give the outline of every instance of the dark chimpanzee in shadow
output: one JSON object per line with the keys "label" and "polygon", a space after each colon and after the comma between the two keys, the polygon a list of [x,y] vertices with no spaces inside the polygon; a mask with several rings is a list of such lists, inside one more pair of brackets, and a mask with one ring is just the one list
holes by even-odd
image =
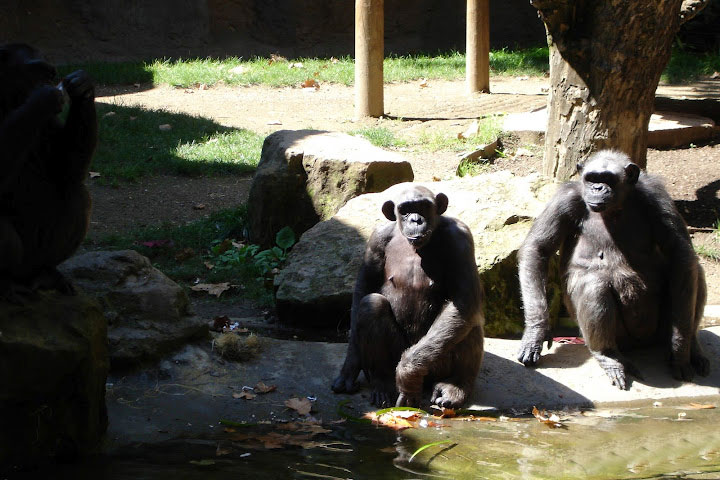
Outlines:
{"label": "dark chimpanzee in shadow", "polygon": [[705,377],[709,372],[709,362],[703,354],[696,335],[706,299],[706,283],[686,227],[671,198],[659,180],[646,174],[624,154],[614,151],[601,151],[590,157],[584,166],[578,165],[580,180],[563,184],[533,225],[519,252],[519,271],[524,307],[525,327],[518,359],[526,366],[537,365],[544,340],[551,344],[545,284],[547,280],[548,260],[559,249],[566,305],[572,317],[577,321],[589,350],[615,385],[621,389],[629,388],[627,373],[641,379],[640,372],[619,352],[626,348],[651,344],[667,344],[672,373],[676,379],[690,381],[695,372]]}
{"label": "dark chimpanzee in shadow", "polygon": [[[32,47],[20,44],[0,46],[0,186],[0,296],[12,299],[17,292],[45,288],[55,288],[64,293],[73,294],[73,286],[57,271],[56,266],[71,255],[81,243],[87,230],[90,210],[90,199],[84,183],[97,140],[97,127],[93,85],[85,72],[77,71],[68,75],[56,86],[56,69],[42,60]],[[67,118],[63,125],[58,116],[64,106],[66,92],[70,103]]]}
{"label": "dark chimpanzee in shadow", "polygon": [[481,310],[481,287],[475,261],[472,235],[467,226],[458,220],[440,215],[447,209],[448,199],[442,192],[436,196],[428,189],[420,186],[412,186],[404,190],[395,201],[386,201],[381,209],[390,222],[376,229],[368,242],[356,284],[352,303],[350,339],[346,358],[340,374],[332,383],[334,392],[352,392],[358,375],[363,370],[372,388],[372,403],[378,406],[410,406],[419,404],[424,384],[432,388],[431,402],[441,406],[454,407],[461,405],[471,393],[483,356],[483,316]]}

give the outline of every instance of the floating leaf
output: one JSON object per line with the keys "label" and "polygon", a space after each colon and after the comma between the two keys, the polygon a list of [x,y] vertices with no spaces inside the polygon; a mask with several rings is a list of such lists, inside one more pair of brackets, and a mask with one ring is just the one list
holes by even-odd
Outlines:
{"label": "floating leaf", "polygon": [[546,425],[551,428],[568,428],[560,422],[560,418],[555,414],[548,416],[546,411],[544,409],[541,413],[537,408],[538,407],[533,407],[532,413],[535,418],[540,422]]}
{"label": "floating leaf", "polygon": [[299,398],[294,397],[289,399],[284,402],[285,406],[291,409],[296,411],[299,415],[307,415],[310,413],[312,406],[310,400],[306,398],[299,399]]}
{"label": "floating leaf", "polygon": [[440,413],[434,416],[437,416],[441,418],[451,418],[456,416],[456,413],[454,409],[442,407],[437,405],[431,405],[431,409],[432,408],[439,411]]}
{"label": "floating leaf", "polygon": [[435,442],[428,444],[424,445],[417,449],[411,456],[408,460],[408,464],[409,463],[421,452],[428,448],[439,445],[449,443],[452,441],[450,440],[444,440],[442,441]]}

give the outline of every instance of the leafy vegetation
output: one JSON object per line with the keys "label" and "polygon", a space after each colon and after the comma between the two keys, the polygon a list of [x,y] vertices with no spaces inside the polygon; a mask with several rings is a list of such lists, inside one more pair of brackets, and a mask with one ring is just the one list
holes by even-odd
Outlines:
{"label": "leafy vegetation", "polygon": [[408,142],[407,140],[397,137],[393,131],[385,127],[368,127],[357,130],[350,131],[349,134],[363,137],[369,140],[375,146],[387,148],[407,146]]}
{"label": "leafy vegetation", "polygon": [[261,304],[272,304],[271,280],[288,255],[288,249],[296,242],[292,229],[286,228],[280,231],[276,237],[277,246],[262,251],[257,245],[247,245],[234,240],[244,238],[247,219],[246,206],[215,212],[206,219],[179,226],[170,224],[133,230],[127,234],[107,236],[89,244],[90,248],[119,249],[133,249],[150,258],[154,265],[179,284],[189,287],[197,283],[213,284],[227,282],[237,286],[225,294],[223,298],[240,294],[244,297],[255,299]]}

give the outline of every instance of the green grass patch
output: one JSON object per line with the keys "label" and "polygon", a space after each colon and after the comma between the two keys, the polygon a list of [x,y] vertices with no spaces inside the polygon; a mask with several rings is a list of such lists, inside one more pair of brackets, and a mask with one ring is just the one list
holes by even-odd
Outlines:
{"label": "green grass patch", "polygon": [[[253,299],[264,305],[272,304],[272,291],[267,286],[263,273],[255,263],[250,261],[223,264],[223,268],[215,268],[219,257],[217,246],[232,239],[243,239],[247,218],[247,211],[245,206],[215,212],[205,219],[184,225],[164,224],[160,226],[135,229],[124,235],[109,235],[88,243],[91,248],[114,249],[132,249],[151,259],[154,265],[174,281],[187,288],[191,287],[194,283],[216,283],[227,282],[240,286],[223,293],[221,298],[226,299],[240,296]],[[211,270],[208,265],[214,265]]]}
{"label": "green grass patch", "polygon": [[[101,173],[100,182],[111,183],[121,180],[135,180],[147,174],[208,175],[239,174],[254,171],[259,161],[263,137],[250,131],[225,127],[209,119],[164,111],[98,103],[99,129],[99,142],[92,169]],[[169,129],[162,130],[162,125],[168,125]]]}
{"label": "green grass patch", "polygon": [[661,77],[661,82],[673,84],[682,83],[697,80],[699,77],[711,75],[715,72],[720,70],[720,53],[695,53],[685,51],[679,48],[675,48],[672,53],[671,58]]}
{"label": "green grass patch", "polygon": [[369,127],[351,131],[348,133],[356,136],[361,136],[369,140],[375,146],[386,148],[399,147],[405,146],[409,143],[407,141],[396,136],[396,134],[391,130],[385,127]]}
{"label": "green grass patch", "polygon": [[[64,75],[80,68],[87,70],[96,82],[103,85],[145,83],[162,84],[184,87],[202,84],[213,85],[220,83],[231,85],[301,86],[306,80],[313,79],[320,83],[332,83],[350,85],[354,84],[354,59],[348,56],[337,59],[315,58],[281,59],[255,58],[248,60],[237,58],[216,59],[212,58],[198,59],[163,59],[141,62],[72,64],[59,67],[60,74]],[[465,54],[457,52],[435,55],[391,56],[384,60],[384,81],[389,82],[406,82],[423,78],[454,80],[465,78]],[[490,52],[490,65],[492,73],[498,75],[542,75],[548,71],[548,48],[542,47],[519,50],[501,50]]]}
{"label": "green grass patch", "polygon": [[475,150],[478,146],[490,143],[496,140],[501,133],[503,124],[501,115],[492,115],[478,120],[478,126],[477,133],[467,138],[458,138],[458,133],[453,131],[433,130],[423,130],[420,134],[416,142],[412,143],[412,146],[418,146],[420,149],[431,152],[436,152],[442,150],[447,150],[455,152],[470,151]]}
{"label": "green grass patch", "polygon": [[[288,86],[301,86],[306,80],[313,79],[320,83],[331,83],[349,85],[354,84],[354,58],[348,56],[339,58],[309,58],[285,59],[281,57],[244,59],[233,57],[222,59],[213,58],[177,59],[158,59],[142,62],[101,63],[97,62],[59,66],[61,76],[80,68],[88,71],[98,84],[105,85],[132,84],[163,84],[185,87],[202,84],[213,85],[220,83],[231,85],[265,85],[277,87]],[[465,53],[452,52],[447,54],[395,56],[387,57],[384,62],[384,82],[407,82],[423,78],[432,79],[459,80],[465,77]],[[548,48],[543,46],[523,49],[504,49],[491,51],[489,61],[492,75],[527,76],[543,76],[549,71]],[[662,78],[663,82],[674,83],[688,82],[720,70],[720,53],[694,53],[675,48]]]}

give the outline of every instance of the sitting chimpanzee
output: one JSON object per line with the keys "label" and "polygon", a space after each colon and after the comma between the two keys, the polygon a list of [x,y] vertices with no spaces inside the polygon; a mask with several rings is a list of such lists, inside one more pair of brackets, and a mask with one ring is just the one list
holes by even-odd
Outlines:
{"label": "sitting chimpanzee", "polygon": [[592,155],[585,165],[578,165],[580,180],[564,184],[535,221],[519,252],[519,272],[524,306],[525,328],[518,359],[527,366],[537,364],[544,340],[551,344],[545,287],[549,259],[559,248],[566,307],[579,326],[589,350],[615,385],[621,389],[629,388],[627,373],[642,379],[639,372],[619,351],[629,347],[652,344],[664,344],[669,349],[672,373],[678,380],[691,380],[695,372],[704,376],[709,373],[709,362],[703,354],[696,336],[706,297],[704,274],[691,244],[686,225],[660,181],[646,174],[623,153],[605,150]]}
{"label": "sitting chimpanzee", "polygon": [[331,387],[336,392],[354,391],[356,377],[362,369],[372,388],[372,403],[378,406],[396,405],[407,406],[419,404],[424,382],[432,387],[431,401],[439,406],[454,407],[463,403],[471,393],[483,357],[483,318],[481,310],[481,287],[475,261],[472,235],[466,225],[455,219],[440,215],[447,209],[448,199],[442,192],[436,196],[425,187],[411,186],[402,191],[396,201],[386,201],[381,209],[390,222],[376,229],[368,242],[354,291],[351,314],[351,329],[347,355],[340,374]]}
{"label": "sitting chimpanzee", "polygon": [[[55,87],[56,68],[40,59],[34,48],[21,44],[0,46],[0,76],[2,87],[0,94],[0,241],[0,297],[13,298],[16,292],[52,287],[69,294],[73,292],[72,285],[56,270],[56,266],[71,255],[83,240],[89,220],[90,200],[84,182],[97,141],[97,127],[93,85],[85,72],[77,71],[67,76]],[[57,118],[64,105],[64,91],[71,104],[64,124]]]}

